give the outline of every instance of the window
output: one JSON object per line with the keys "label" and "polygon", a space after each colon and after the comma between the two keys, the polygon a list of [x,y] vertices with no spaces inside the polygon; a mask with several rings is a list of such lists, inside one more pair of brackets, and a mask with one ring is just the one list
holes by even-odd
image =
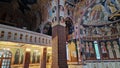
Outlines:
{"label": "window", "polygon": [[[0,68],[10,68],[11,63],[12,53],[10,51],[6,50],[2,50],[1,52],[0,50],[0,57],[1,55],[0,59],[1,63]],[[1,60],[2,60],[2,61],[1,62]]]}
{"label": "window", "polygon": [[99,49],[97,41],[94,41],[94,45],[96,54],[96,58],[98,59],[102,59],[100,57],[100,55]]}

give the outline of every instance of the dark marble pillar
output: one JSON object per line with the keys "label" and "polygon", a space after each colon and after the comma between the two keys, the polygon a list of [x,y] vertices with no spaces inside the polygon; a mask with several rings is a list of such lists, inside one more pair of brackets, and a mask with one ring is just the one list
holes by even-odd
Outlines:
{"label": "dark marble pillar", "polygon": [[67,63],[66,50],[66,38],[65,27],[60,25],[57,25],[53,27],[52,30],[52,40],[53,38],[52,45],[52,68],[68,68]]}

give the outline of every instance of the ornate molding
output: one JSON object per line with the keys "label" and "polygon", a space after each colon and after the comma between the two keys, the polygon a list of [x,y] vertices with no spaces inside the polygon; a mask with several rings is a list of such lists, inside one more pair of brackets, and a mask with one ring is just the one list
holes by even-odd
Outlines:
{"label": "ornate molding", "polygon": [[116,39],[120,38],[120,34],[118,34],[120,33],[109,36],[95,36],[97,37],[93,36],[85,36],[81,37],[82,39],[88,41],[101,40],[109,40]]}

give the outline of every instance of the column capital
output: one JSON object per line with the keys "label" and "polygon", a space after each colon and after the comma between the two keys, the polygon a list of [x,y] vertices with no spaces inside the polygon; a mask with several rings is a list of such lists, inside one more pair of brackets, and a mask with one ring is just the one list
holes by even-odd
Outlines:
{"label": "column capital", "polygon": [[52,24],[52,27],[59,25],[66,27],[66,24],[64,23],[60,23],[54,22],[54,24]]}

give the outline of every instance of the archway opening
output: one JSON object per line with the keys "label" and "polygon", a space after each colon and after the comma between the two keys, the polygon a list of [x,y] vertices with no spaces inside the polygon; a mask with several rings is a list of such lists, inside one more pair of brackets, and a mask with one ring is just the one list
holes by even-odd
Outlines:
{"label": "archway opening", "polygon": [[67,17],[65,20],[66,28],[65,26],[66,30],[66,45],[67,59],[68,63],[75,62],[77,62],[77,56],[76,43],[75,39],[73,38],[74,34],[74,25],[72,20],[70,19],[72,18]]}
{"label": "archway opening", "polygon": [[72,35],[74,31],[74,27],[73,22],[68,16],[65,20],[66,28],[66,41],[70,40],[71,38],[72,40]]}
{"label": "archway opening", "polygon": [[46,34],[52,36],[52,29],[51,22],[48,22],[48,24],[47,22],[43,28],[43,34]]}

